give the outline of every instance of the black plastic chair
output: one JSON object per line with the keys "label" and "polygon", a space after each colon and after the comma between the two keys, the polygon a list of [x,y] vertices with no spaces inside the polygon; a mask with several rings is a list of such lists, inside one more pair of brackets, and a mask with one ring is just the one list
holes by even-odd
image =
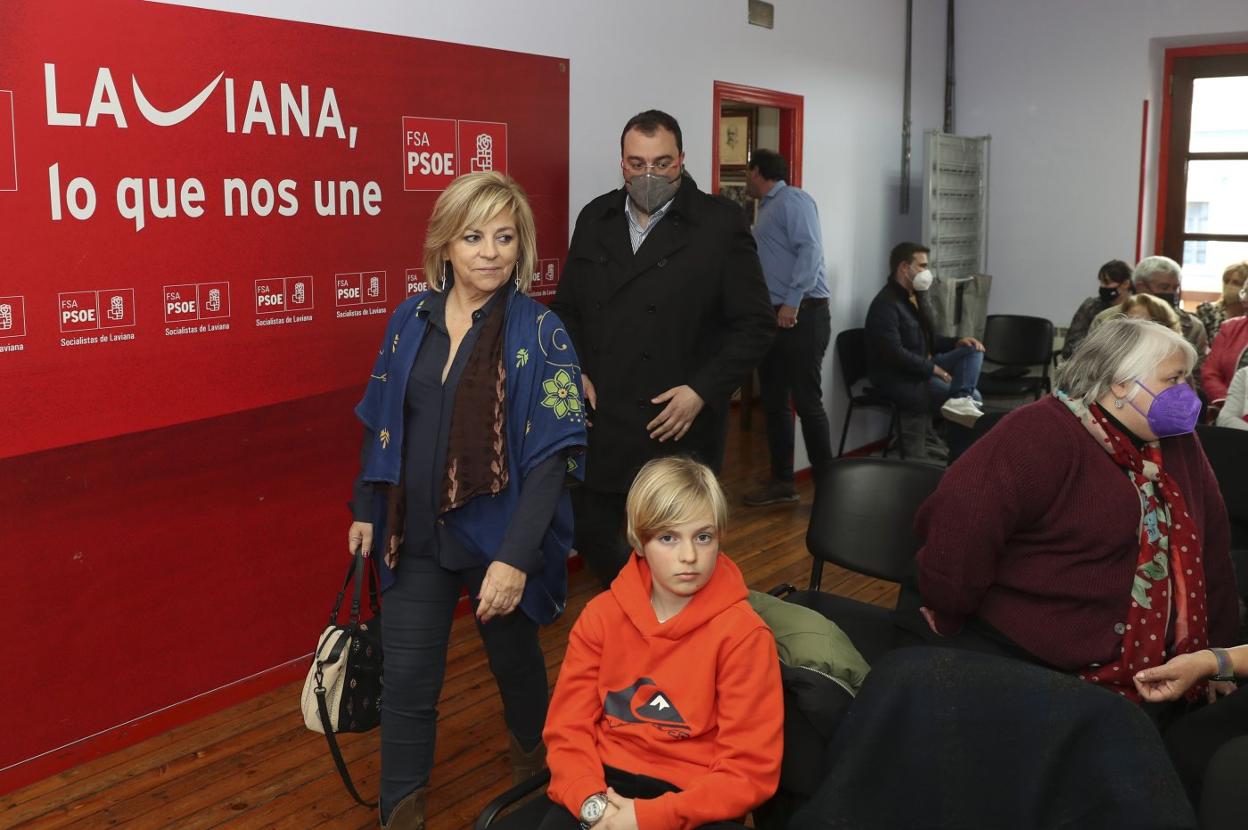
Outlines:
{"label": "black plastic chair", "polygon": [[894,626],[891,610],[820,590],[825,561],[868,576],[899,583],[907,580],[921,541],[911,532],[915,513],[940,482],[943,468],[920,462],[870,458],[840,459],[818,478],[806,544],[813,558],[810,586],[803,592],[784,585],[777,591],[788,600],[815,609],[838,624],[870,663],[899,643],[902,633]]}
{"label": "black plastic chair", "polygon": [[[844,330],[837,335],[835,349],[848,403],[837,455],[843,455],[851,418],[855,408],[880,408],[888,410],[890,414],[889,430],[887,437],[890,445],[896,437],[900,457],[905,458],[900,439],[900,411],[896,404],[869,386],[864,386],[859,394],[854,394],[854,386],[867,377],[866,344],[866,334],[863,328]],[[882,454],[887,458],[888,450],[887,444]]]}
{"label": "black plastic chair", "polygon": [[[983,372],[977,387],[983,395],[998,397],[1020,397],[1030,394],[1035,401],[1050,390],[1049,365],[1053,355],[1054,325],[1049,319],[1020,315],[989,315],[986,319],[984,342],[986,361],[997,364],[998,368]],[[1042,375],[1026,374],[1031,367],[1041,367]]]}
{"label": "black plastic chair", "polygon": [[544,791],[550,780],[550,770],[544,771],[507,790],[488,804],[475,821],[473,826],[474,830],[521,830],[537,826],[545,815],[548,808],[548,800],[540,795],[510,812],[506,812],[511,806],[540,789]]}
{"label": "black plastic chair", "polygon": [[1203,424],[1197,426],[1197,433],[1217,480],[1229,515],[1231,531],[1231,554],[1236,570],[1238,594],[1248,600],[1248,431]]}

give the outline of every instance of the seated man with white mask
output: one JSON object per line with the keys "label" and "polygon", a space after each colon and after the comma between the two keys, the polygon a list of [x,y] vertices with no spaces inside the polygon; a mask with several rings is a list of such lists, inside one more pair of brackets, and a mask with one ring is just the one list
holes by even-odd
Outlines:
{"label": "seated man with white mask", "polygon": [[906,241],[894,247],[890,255],[890,275],[887,283],[872,301],[866,320],[868,378],[878,391],[896,402],[902,410],[902,448],[906,457],[920,460],[940,453],[929,449],[928,433],[931,413],[938,410],[945,419],[970,427],[983,414],[978,403],[981,399],[976,388],[982,367],[984,347],[978,339],[945,337],[934,333],[924,294],[934,279],[928,268],[929,248]]}

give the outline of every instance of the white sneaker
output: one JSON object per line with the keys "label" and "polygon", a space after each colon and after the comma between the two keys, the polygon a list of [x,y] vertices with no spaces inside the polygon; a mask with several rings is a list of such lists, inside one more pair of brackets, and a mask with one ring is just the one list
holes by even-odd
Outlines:
{"label": "white sneaker", "polygon": [[968,397],[952,398],[946,401],[941,408],[940,413],[945,419],[966,427],[972,427],[983,414],[972,398]]}

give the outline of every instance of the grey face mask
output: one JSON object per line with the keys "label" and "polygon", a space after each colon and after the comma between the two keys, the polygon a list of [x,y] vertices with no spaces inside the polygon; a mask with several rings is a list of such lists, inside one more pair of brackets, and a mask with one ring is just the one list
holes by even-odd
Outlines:
{"label": "grey face mask", "polygon": [[680,176],[672,180],[653,173],[647,173],[634,177],[628,181],[627,188],[631,201],[639,210],[648,215],[652,213],[673,198],[679,186]]}

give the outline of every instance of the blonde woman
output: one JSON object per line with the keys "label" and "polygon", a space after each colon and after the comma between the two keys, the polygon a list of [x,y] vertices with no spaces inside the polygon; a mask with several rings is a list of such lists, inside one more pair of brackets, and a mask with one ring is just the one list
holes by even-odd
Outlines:
{"label": "blonde woman", "polygon": [[404,301],[391,319],[357,413],[366,428],[361,473],[355,485],[349,550],[377,551],[384,593],[385,692],[382,699],[380,816],[383,827],[418,830],[424,826],[425,792],[432,768],[437,710],[453,613],[462,588],[473,598],[478,628],[502,697],[517,780],[541,769],[548,686],[537,626],[552,622],[563,610],[566,591],[565,559],[571,544],[571,510],[564,478],[581,473],[578,457],[586,442],[579,364],[559,318],[525,294],[534,270],[536,250],[533,216],[522,188],[499,173],[473,173],[455,180],[437,199],[424,242],[426,272],[431,290]]}
{"label": "blonde woman", "polygon": [[1128,298],[1122,305],[1123,314],[1128,317],[1153,321],[1178,333],[1182,333],[1180,318],[1173,307],[1154,296],[1149,294],[1137,294]]}

